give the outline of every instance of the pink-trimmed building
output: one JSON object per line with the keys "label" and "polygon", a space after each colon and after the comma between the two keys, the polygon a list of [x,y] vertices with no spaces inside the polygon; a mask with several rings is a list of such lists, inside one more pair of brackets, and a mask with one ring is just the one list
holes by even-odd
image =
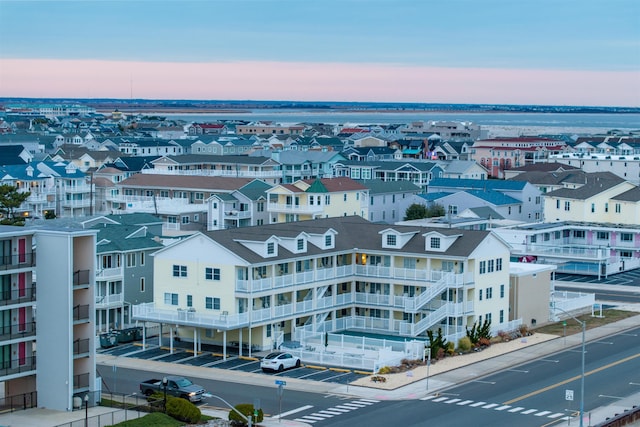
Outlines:
{"label": "pink-trimmed building", "polygon": [[570,147],[563,141],[539,137],[497,137],[499,138],[484,139],[478,140],[470,147],[469,154],[469,160],[473,160],[486,168],[489,172],[489,176],[499,178],[504,178],[504,171],[509,169],[521,167],[530,164],[543,162],[547,162],[550,155],[566,152]]}

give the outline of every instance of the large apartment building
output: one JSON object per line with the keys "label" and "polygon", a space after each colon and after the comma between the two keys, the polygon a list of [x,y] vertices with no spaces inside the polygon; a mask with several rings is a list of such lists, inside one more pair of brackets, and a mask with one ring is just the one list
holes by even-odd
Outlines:
{"label": "large apartment building", "polygon": [[133,306],[133,318],[143,322],[159,322],[185,341],[215,344],[226,346],[240,343],[251,351],[272,349],[302,331],[318,333],[353,330],[411,338],[426,337],[426,331],[441,328],[448,338],[456,341],[473,322],[490,319],[494,328],[506,327],[509,317],[509,246],[490,232],[389,225],[372,223],[358,216],[349,216],[197,233],[156,252],[154,256],[154,276],[164,278],[155,282],[154,302]]}
{"label": "large apartment building", "polygon": [[[32,228],[0,226],[0,282],[2,286],[0,312],[1,331],[0,338],[0,381],[4,386],[4,397],[16,396],[23,397],[25,404],[63,411],[73,410],[73,397],[89,394],[93,405],[96,387],[94,307],[94,286],[96,231],[47,228]],[[36,259],[36,246],[39,255]]]}

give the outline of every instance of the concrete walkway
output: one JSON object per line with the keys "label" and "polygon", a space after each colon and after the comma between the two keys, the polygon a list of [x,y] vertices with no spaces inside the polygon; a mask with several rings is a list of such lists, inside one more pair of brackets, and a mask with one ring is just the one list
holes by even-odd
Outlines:
{"label": "concrete walkway", "polygon": [[[460,365],[451,370],[426,378],[418,379],[393,390],[384,390],[370,387],[335,384],[287,378],[287,389],[291,391],[307,391],[381,400],[404,400],[419,399],[458,384],[556,353],[581,344],[581,333],[570,336],[549,340],[514,351],[485,359],[471,364],[465,364],[464,356],[457,357]],[[132,358],[103,355],[96,355],[98,363],[126,368],[137,369],[194,377],[202,377],[218,380],[269,387],[275,387],[273,377],[265,375],[209,368],[205,369],[196,366],[182,365]],[[71,427],[84,426],[84,411],[66,412],[51,411],[46,409],[32,409],[0,415],[0,426],[41,427],[50,427],[64,425]],[[131,411],[118,411],[113,414],[114,408],[95,407],[88,410],[89,420],[89,427],[113,424],[128,419],[136,418],[138,413]],[[587,330],[585,336],[587,341],[597,340],[622,331],[640,326],[640,315],[597,328]],[[640,402],[640,393],[638,395],[589,412],[591,420],[584,425],[595,425]],[[300,427],[308,424],[267,416],[260,426],[275,426]],[[229,411],[225,408],[207,408],[202,411],[209,415],[227,419]],[[98,416],[102,419],[113,418],[113,422],[98,423]]]}

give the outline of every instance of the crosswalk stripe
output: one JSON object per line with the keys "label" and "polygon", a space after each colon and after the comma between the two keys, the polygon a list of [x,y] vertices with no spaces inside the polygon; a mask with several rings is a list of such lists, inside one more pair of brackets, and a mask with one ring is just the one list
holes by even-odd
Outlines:
{"label": "crosswalk stripe", "polygon": [[373,405],[375,402],[364,401],[362,400],[356,400],[358,401],[353,401],[356,403],[365,405],[370,406],[368,405]]}
{"label": "crosswalk stripe", "polygon": [[551,413],[551,411],[543,411],[535,414],[534,415],[539,417],[544,416]]}
{"label": "crosswalk stripe", "polygon": [[450,399],[447,397],[440,397],[433,400],[435,402],[439,402]]}
{"label": "crosswalk stripe", "polygon": [[430,400],[436,398],[436,396],[434,395],[429,395],[431,396],[427,396],[420,399],[420,400],[427,401],[425,400]]}
{"label": "crosswalk stripe", "polygon": [[511,407],[510,405],[505,405],[495,408],[496,411],[501,411]]}
{"label": "crosswalk stripe", "polygon": [[526,408],[522,407],[516,407],[514,408],[509,410],[508,412],[513,413],[520,411]]}
{"label": "crosswalk stripe", "polygon": [[352,410],[350,409],[346,409],[335,407],[331,407],[333,408],[329,408],[330,410],[335,411],[339,411],[340,413],[344,413],[349,412]]}
{"label": "crosswalk stripe", "polygon": [[299,418],[298,418],[293,421],[296,421],[305,423],[309,423],[312,424],[316,422],[317,421],[303,419]]}
{"label": "crosswalk stripe", "polygon": [[477,402],[468,406],[475,407],[476,407],[486,404],[486,402]]}
{"label": "crosswalk stripe", "polygon": [[324,413],[328,413],[334,415],[340,415],[344,413],[343,411],[336,411],[330,408],[331,409],[320,411],[318,412]]}
{"label": "crosswalk stripe", "polygon": [[306,415],[301,418],[317,421],[321,421],[325,419],[324,417],[320,417],[313,415]]}
{"label": "crosswalk stripe", "polygon": [[380,402],[379,400],[365,399],[360,399],[357,401],[364,402],[378,403]]}
{"label": "crosswalk stripe", "polygon": [[490,409],[495,407],[499,405],[495,403],[490,403],[492,404],[488,404],[484,406],[481,407],[485,409]]}
{"label": "crosswalk stripe", "polygon": [[343,406],[350,407],[353,409],[357,409],[365,407],[366,406],[360,405],[359,405],[351,403],[345,403],[341,405]]}
{"label": "crosswalk stripe", "polygon": [[458,403],[456,404],[458,405],[466,405],[474,401],[472,400],[464,400],[466,401],[462,401]]}
{"label": "crosswalk stripe", "polygon": [[335,415],[325,414],[321,412],[323,411],[318,411],[320,412],[315,412],[309,415],[313,416],[325,418],[331,418]]}
{"label": "crosswalk stripe", "polygon": [[549,415],[548,418],[557,418],[565,414],[561,413],[554,413],[556,414]]}
{"label": "crosswalk stripe", "polygon": [[531,409],[521,412],[521,414],[525,414],[525,415],[535,412],[539,411],[536,409]]}
{"label": "crosswalk stripe", "polygon": [[451,404],[454,403],[461,401],[461,399],[456,398],[454,399],[448,400],[443,403]]}
{"label": "crosswalk stripe", "polygon": [[350,411],[354,409],[354,408],[343,405],[338,405],[333,408],[336,408]]}

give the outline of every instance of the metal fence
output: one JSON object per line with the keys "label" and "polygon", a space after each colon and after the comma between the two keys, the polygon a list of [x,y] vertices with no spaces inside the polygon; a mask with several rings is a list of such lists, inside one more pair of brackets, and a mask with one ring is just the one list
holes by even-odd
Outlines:
{"label": "metal fence", "polygon": [[[102,427],[111,426],[126,421],[143,417],[154,409],[149,404],[145,396],[135,395],[137,394],[127,395],[120,393],[107,393],[101,392],[100,406],[92,406],[91,402],[95,399],[89,398],[85,404],[82,400],[79,406],[74,404],[74,414],[78,415],[76,420],[54,426],[57,427]],[[160,404],[156,409],[162,409]],[[89,413],[89,408],[91,408],[91,416]]]}
{"label": "metal fence", "polygon": [[0,412],[11,412],[19,410],[24,410],[37,407],[37,391],[17,395],[0,398]]}

